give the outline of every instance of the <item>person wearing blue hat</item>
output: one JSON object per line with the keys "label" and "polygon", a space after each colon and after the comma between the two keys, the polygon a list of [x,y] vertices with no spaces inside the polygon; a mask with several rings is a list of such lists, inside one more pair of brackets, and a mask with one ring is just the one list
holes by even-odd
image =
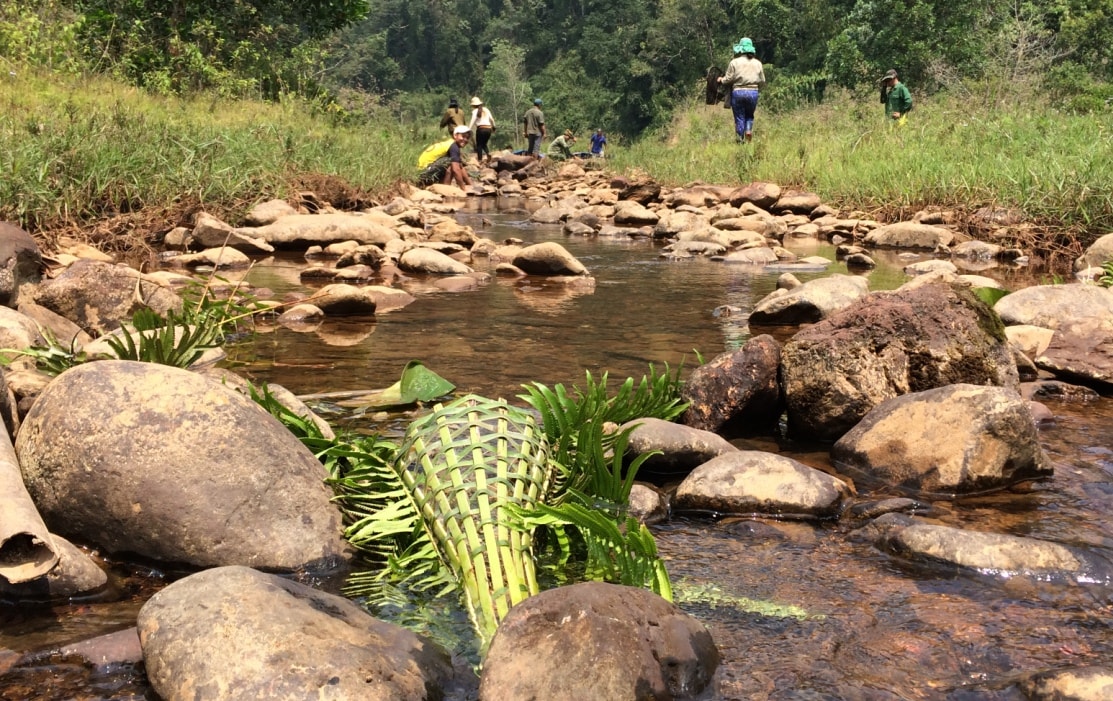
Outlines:
{"label": "person wearing blue hat", "polygon": [[734,57],[728,66],[725,74],[717,80],[729,89],[736,131],[740,139],[748,143],[752,140],[754,117],[758,101],[759,89],[766,83],[762,63],[756,57],[756,53],[752,40],[746,36],[733,46]]}
{"label": "person wearing blue hat", "polygon": [[544,115],[540,108],[542,104],[541,98],[534,98],[532,107],[526,111],[523,117],[524,133],[527,140],[527,153],[535,159],[540,159],[540,145],[546,134],[545,121]]}

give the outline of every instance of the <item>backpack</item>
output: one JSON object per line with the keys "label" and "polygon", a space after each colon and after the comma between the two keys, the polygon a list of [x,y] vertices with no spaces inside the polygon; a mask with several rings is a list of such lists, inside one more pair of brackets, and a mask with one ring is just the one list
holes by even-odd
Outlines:
{"label": "backpack", "polygon": [[417,163],[418,168],[424,168],[430,165],[439,158],[446,156],[450,147],[455,141],[451,138],[444,141],[435,143],[425,148],[419,156]]}

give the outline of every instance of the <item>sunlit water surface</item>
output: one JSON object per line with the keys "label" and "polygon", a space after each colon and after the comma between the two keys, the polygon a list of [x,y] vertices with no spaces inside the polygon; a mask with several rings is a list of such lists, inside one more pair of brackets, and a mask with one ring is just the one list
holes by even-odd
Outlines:
{"label": "sunlit water surface", "polygon": [[[1110,588],[1106,585],[1053,585],[1020,578],[1004,579],[906,563],[878,551],[854,531],[860,524],[848,518],[823,525],[730,519],[715,521],[678,517],[654,530],[684,608],[707,624],[722,654],[716,699],[1022,699],[1015,681],[1033,671],[1113,662]],[[646,240],[565,238],[558,227],[528,224],[525,210],[498,210],[493,201],[482,201],[458,218],[491,239],[558,240],[587,266],[595,280],[594,290],[534,279],[524,282],[496,277],[472,292],[440,293],[433,280],[413,278],[396,283],[418,297],[411,306],[372,319],[333,321],[308,334],[267,327],[232,348],[232,365],[253,379],[277,382],[302,395],[388,387],[406,363],[415,358],[457,385],[459,392],[513,398],[527,382],[581,384],[585,374],[640,378],[650,366],[689,369],[750,338],[745,314],[774,287],[780,273],[700,259],[672,261],[659,258],[660,246]],[[1003,494],[926,504],[924,515],[946,525],[1047,539],[1106,552],[1113,546],[1113,400],[1051,404],[1057,421],[1040,432],[1056,473],[1052,480]],[[111,598],[42,610],[0,606],[0,699],[154,699],[140,670],[129,667],[90,670],[58,656],[18,665],[5,673],[5,650],[28,653],[133,625],[138,608],[153,591],[181,573],[150,571],[119,562]],[[305,260],[281,256],[254,267],[249,281],[281,293],[307,290],[297,279]],[[398,434],[409,416],[330,414],[330,403],[315,404],[331,419],[350,428]],[[779,452],[831,471],[825,448],[783,444],[771,438],[738,445]],[[870,277],[872,289],[892,289],[905,280],[897,254],[882,254]],[[833,246],[813,240],[786,240],[786,246],[802,255],[834,256]],[[1031,283],[1023,270],[983,270],[1014,288]],[[761,613],[752,602],[777,605],[782,614]],[[861,493],[859,499],[880,499],[891,494]],[[792,329],[771,330],[783,341]],[[493,270],[482,257],[473,267]],[[838,262],[827,272],[847,272]]]}

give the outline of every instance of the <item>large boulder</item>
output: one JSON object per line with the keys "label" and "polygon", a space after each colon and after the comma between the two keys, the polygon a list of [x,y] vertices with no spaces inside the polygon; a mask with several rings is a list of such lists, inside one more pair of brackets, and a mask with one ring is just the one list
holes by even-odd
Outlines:
{"label": "large boulder", "polygon": [[325,483],[325,468],[295,436],[253,401],[211,379],[180,369],[148,363],[104,360],[75,367],[59,376],[42,391],[17,435],[16,448],[28,491],[51,531],[98,546],[111,553],[128,552],[156,560],[205,567],[240,564],[275,570],[334,567],[352,556],[342,536],[341,516]]}
{"label": "large boulder", "polygon": [[320,309],[327,316],[368,315],[374,315],[377,307],[376,298],[367,288],[339,283],[327,285],[315,293],[311,298],[312,304]]}
{"label": "large boulder", "polygon": [[545,242],[523,247],[513,259],[512,264],[526,273],[534,275],[585,275],[589,272],[586,267],[560,244],[553,242]]}
{"label": "large boulder", "polygon": [[954,241],[954,234],[948,229],[942,227],[923,224],[916,222],[900,222],[875,228],[864,237],[865,244],[880,247],[931,250],[948,247]]}
{"label": "large boulder", "polygon": [[957,384],[888,399],[875,407],[833,446],[832,457],[837,469],[866,478],[858,482],[902,488],[918,493],[937,494],[975,493],[1006,487],[1018,482],[1052,476],[1053,467],[1043,452],[1028,403],[1011,389]]}
{"label": "large boulder", "polygon": [[632,428],[627,449],[627,457],[656,452],[643,462],[639,473],[643,476],[670,477],[687,474],[697,466],[723,453],[736,452],[736,448],[718,434],[659,419],[647,417],[633,420],[623,425],[621,429]]}
{"label": "large boulder", "polygon": [[768,295],[756,304],[749,318],[750,325],[791,325],[817,322],[846,307],[869,292],[868,280],[864,277],[835,274],[828,277],[817,278],[791,290],[778,289]]}
{"label": "large boulder", "polygon": [[137,623],[148,678],[158,697],[167,701],[220,701],[231,699],[370,701],[435,701],[441,699],[453,673],[449,656],[432,642],[398,626],[375,619],[351,601],[278,576],[236,566],[206,570],[172,583],[149,599],[139,611]]}
{"label": "large boulder", "polygon": [[894,396],[962,382],[1016,388],[1019,377],[1000,320],[967,286],[936,283],[902,291],[871,294],[825,320],[799,332],[782,348],[782,383],[786,399],[790,431],[795,435],[834,441],[860,421],[875,405]]}
{"label": "large boulder", "polygon": [[[65,347],[73,347],[78,348],[92,341],[92,337],[72,321],[42,306],[29,301],[21,301],[18,306],[18,311],[26,317],[32,320],[41,330],[44,336],[48,334],[56,341]],[[5,344],[4,347],[11,347]]]}
{"label": "large boulder", "polygon": [[138,310],[147,307],[162,315],[172,310],[179,311],[182,307],[182,300],[173,291],[130,267],[90,260],[79,260],[56,277],[39,285],[32,301],[70,320],[92,335],[98,336],[118,328]]}
{"label": "large boulder", "polygon": [[306,248],[312,245],[325,245],[335,242],[352,240],[362,244],[372,244],[383,246],[391,240],[400,238],[400,234],[370,216],[354,213],[329,213],[325,214],[292,214],[283,216],[264,226],[236,229],[245,236],[261,240],[277,248]]}
{"label": "large boulder", "polygon": [[774,183],[754,182],[736,189],[729,194],[729,201],[732,206],[739,207],[746,203],[751,203],[763,209],[768,209],[780,199],[782,192],[781,186]]}
{"label": "large boulder", "polygon": [[40,281],[43,267],[42,257],[37,243],[30,234],[18,226],[7,222],[0,222],[0,305],[15,306],[20,288],[24,283],[35,283]]}
{"label": "large boulder", "polygon": [[1081,270],[1092,267],[1096,268],[1101,267],[1106,263],[1113,260],[1113,233],[1109,233],[1097,239],[1074,263],[1075,270]]}
{"label": "large boulder", "polygon": [[682,398],[690,405],[681,418],[681,422],[691,427],[730,437],[763,431],[775,427],[783,411],[783,401],[778,380],[780,360],[780,344],[770,335],[760,335],[752,338],[739,349],[721,354],[693,371],[681,391]]}
{"label": "large boulder", "polygon": [[706,626],[673,604],[647,590],[598,582],[587,582],[541,592],[516,605],[500,624],[485,658],[480,685],[479,701],[531,700],[536,701],[567,701],[578,699],[597,701],[629,701],[633,699],[681,700],[699,698],[709,685],[721,658]]}
{"label": "large boulder", "polygon": [[274,251],[274,247],[262,240],[246,235],[241,231],[235,230],[232,226],[205,212],[201,212],[197,215],[191,235],[193,245],[200,248],[220,248],[227,247],[234,248],[247,253],[269,253]]}
{"label": "large boulder", "polygon": [[1028,577],[1037,581],[1073,585],[1085,582],[1107,582],[1113,575],[1113,569],[1108,561],[1099,554],[1095,555],[1081,548],[1033,538],[970,530],[927,523],[898,514],[887,514],[878,518],[868,527],[878,547],[903,558],[927,564],[945,564],[949,570],[957,567],[973,572],[1005,578]]}
{"label": "large boulder", "polygon": [[1113,330],[1113,291],[1093,285],[1076,284],[1030,286],[1016,291],[1003,297],[994,305],[994,309],[1006,325],[1032,325],[1055,330],[1065,323],[1091,319],[1102,326]]}
{"label": "large boulder", "polygon": [[245,215],[244,224],[252,227],[270,224],[284,216],[297,214],[298,210],[292,205],[282,199],[272,199],[255,204]]}
{"label": "large boulder", "polygon": [[795,191],[785,191],[769,209],[776,213],[791,213],[808,215],[822,204],[819,196],[814,193]]}
{"label": "large boulder", "polygon": [[643,226],[655,226],[659,219],[659,215],[633,200],[621,200],[615,206],[614,222],[618,226],[638,227]]}
{"label": "large boulder", "polygon": [[398,259],[398,267],[402,270],[409,272],[436,275],[463,275],[474,272],[469,266],[437,250],[424,247],[414,247],[404,252]]}
{"label": "large boulder", "polygon": [[787,457],[759,451],[733,451],[719,456],[697,467],[678,487],[674,500],[674,508],[722,513],[760,514],[778,517],[805,518],[833,518],[838,516],[851,493],[850,487],[840,479]]}
{"label": "large boulder", "polygon": [[1033,358],[1036,366],[1065,379],[1098,385],[1106,392],[1113,390],[1113,327],[1091,320],[1078,323],[1066,323],[1054,331],[1047,346]]}

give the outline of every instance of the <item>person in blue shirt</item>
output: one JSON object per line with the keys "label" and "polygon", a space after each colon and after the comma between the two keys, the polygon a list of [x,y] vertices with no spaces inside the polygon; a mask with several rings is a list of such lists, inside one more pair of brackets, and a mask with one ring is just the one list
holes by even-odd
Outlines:
{"label": "person in blue shirt", "polygon": [[592,136],[590,150],[593,157],[601,158],[605,156],[604,148],[607,142],[607,140],[603,130],[601,128],[595,130],[595,132]]}

